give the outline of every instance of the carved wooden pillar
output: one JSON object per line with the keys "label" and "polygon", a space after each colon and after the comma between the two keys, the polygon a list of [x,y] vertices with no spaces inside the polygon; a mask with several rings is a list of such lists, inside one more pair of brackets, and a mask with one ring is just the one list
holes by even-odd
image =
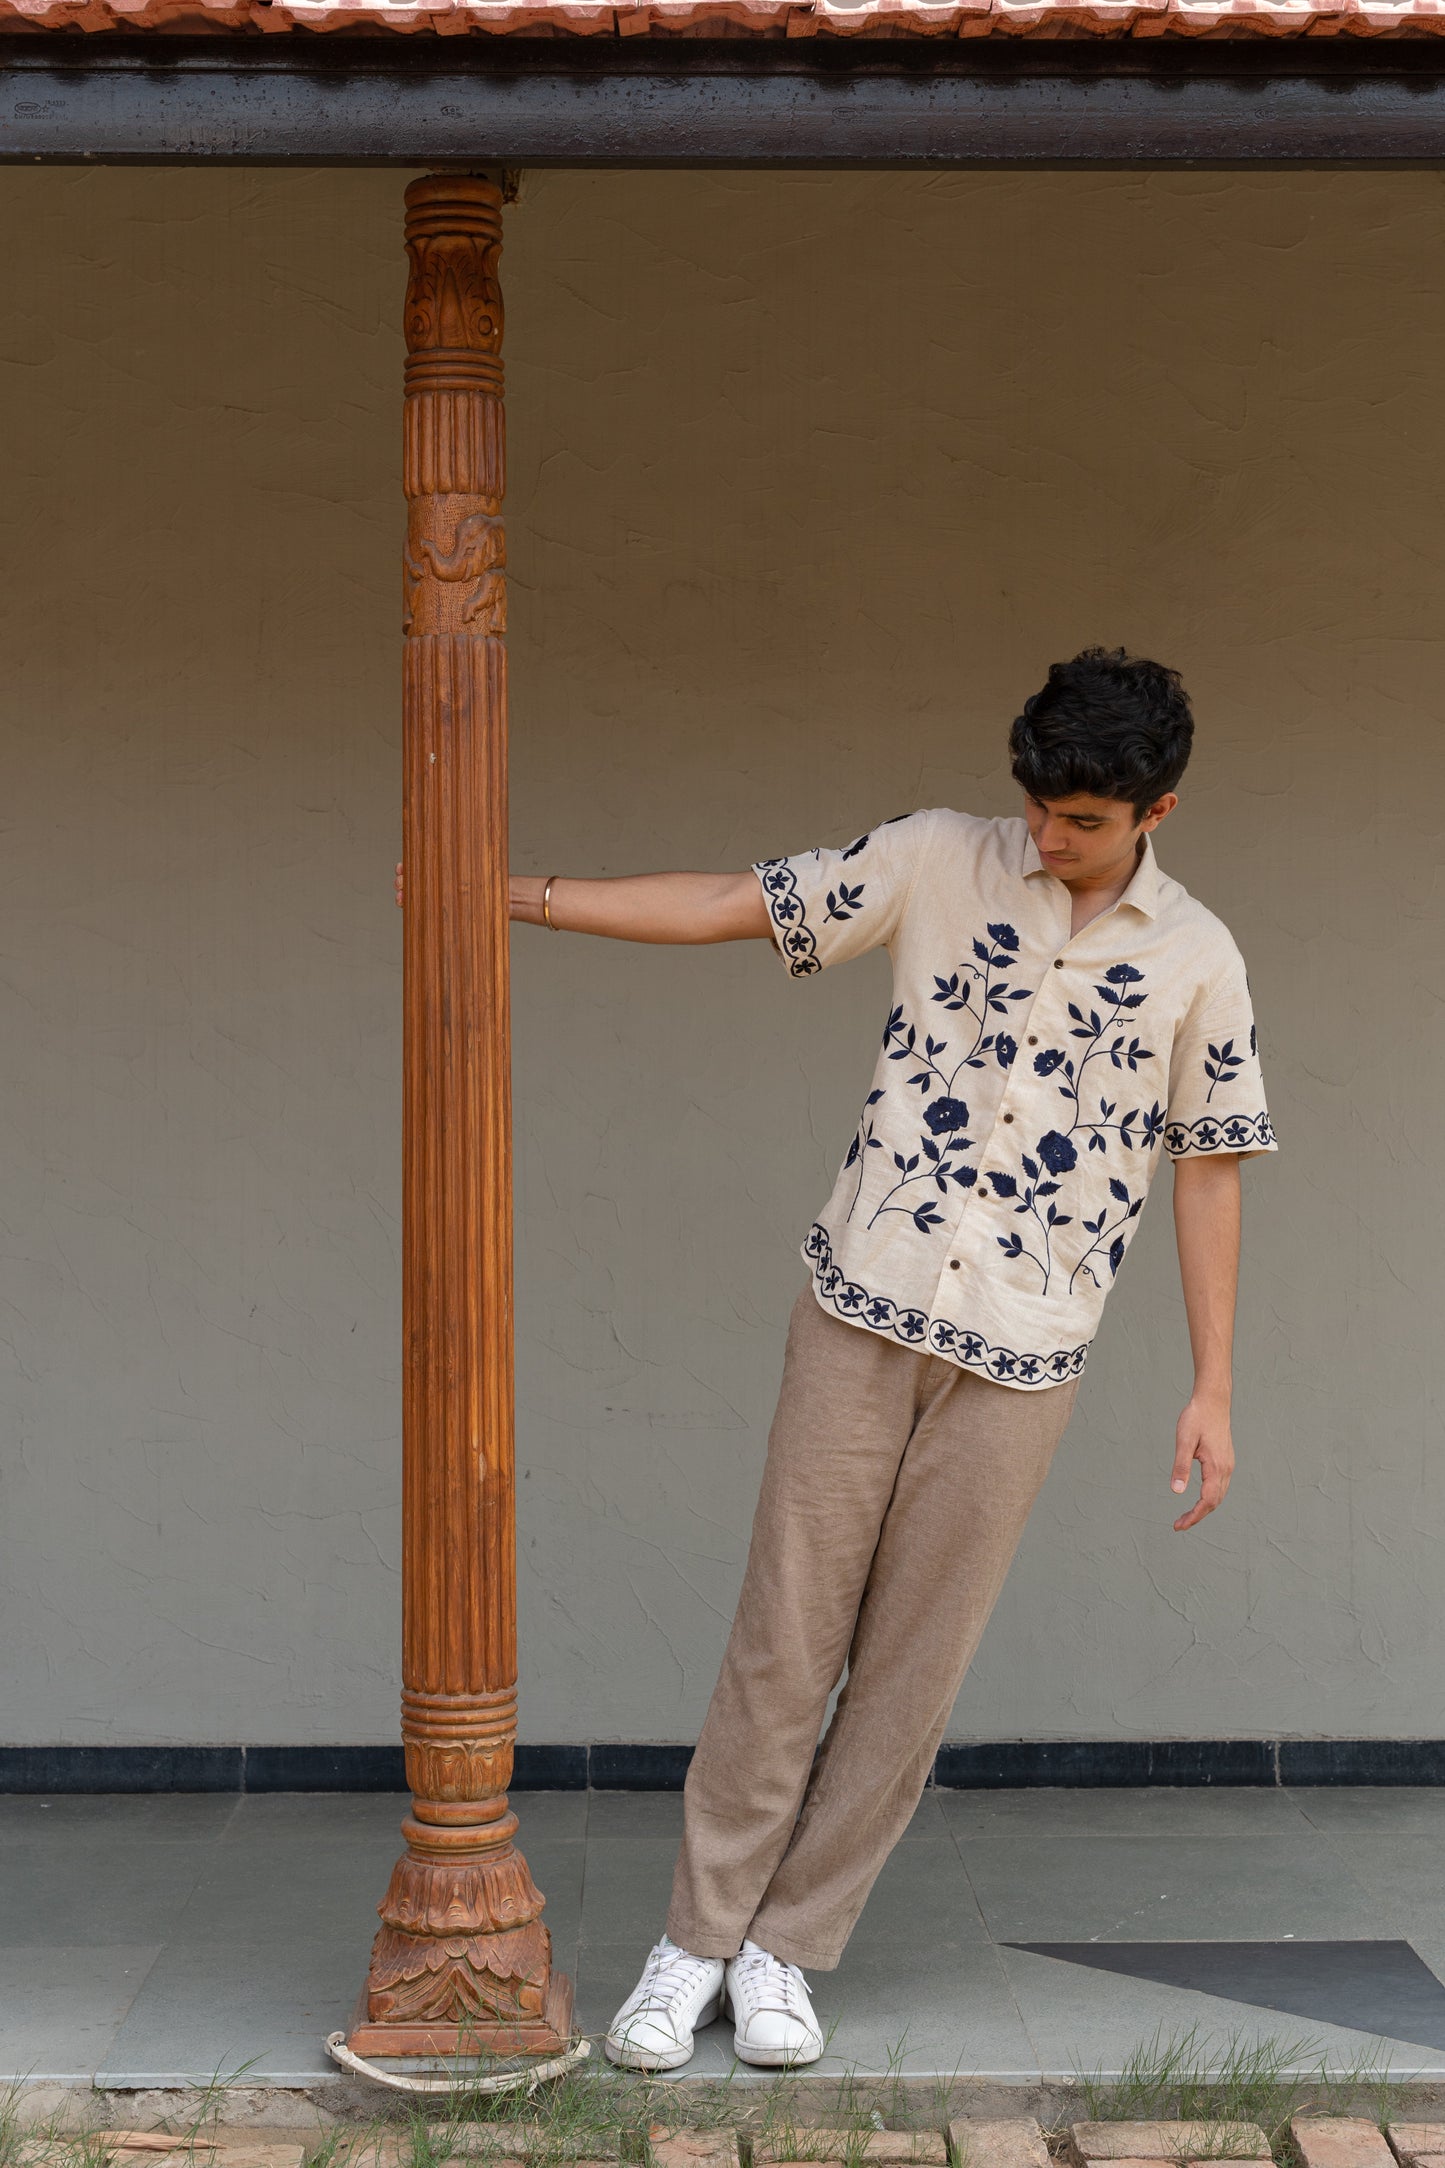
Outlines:
{"label": "carved wooden pillar", "polygon": [[541,1899],[513,1839],[518,1823],[508,1804],[516,1715],[512,1237],[504,538],[501,515],[504,486],[500,180],[481,176],[429,176],[408,186],[404,474],[409,523],[404,561],[403,1644],[402,1730],[413,1810],[401,1825],[407,1847],[390,1878],[352,2047],[385,2055],[555,2052],[570,2032],[572,1983],[552,1970]]}

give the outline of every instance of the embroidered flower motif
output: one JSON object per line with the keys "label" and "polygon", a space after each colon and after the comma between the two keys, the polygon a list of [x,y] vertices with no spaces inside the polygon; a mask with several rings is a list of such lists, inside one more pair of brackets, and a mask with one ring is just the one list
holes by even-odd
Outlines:
{"label": "embroidered flower motif", "polygon": [[967,1127],[969,1119],[968,1105],[963,1101],[944,1096],[930,1103],[924,1110],[924,1119],[929,1129],[935,1136],[954,1133]]}
{"label": "embroidered flower motif", "polygon": [[1057,1131],[1050,1131],[1039,1140],[1037,1148],[1039,1157],[1053,1175],[1061,1175],[1072,1171],[1077,1164],[1077,1151],[1069,1137]]}

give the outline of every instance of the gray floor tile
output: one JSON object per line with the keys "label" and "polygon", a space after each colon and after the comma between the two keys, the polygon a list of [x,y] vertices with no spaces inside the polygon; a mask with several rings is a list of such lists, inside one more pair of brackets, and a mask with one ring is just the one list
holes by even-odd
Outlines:
{"label": "gray floor tile", "polygon": [[1000,1954],[1035,2049],[1038,2070],[1048,2079],[1079,2075],[1117,2076],[1132,2051],[1197,2026],[1204,2051],[1222,2055],[1230,2043],[1271,2042],[1303,2066],[1316,2066],[1323,2053],[1335,2069],[1350,2069],[1363,2059],[1375,2067],[1430,2073],[1445,2060],[1433,2051],[1380,2043],[1367,2035],[1176,1988],[1096,1972],[1033,1954],[1005,1949]]}
{"label": "gray floor tile", "polygon": [[1306,1825],[1300,1807],[1288,1793],[1272,1788],[1147,1787],[1107,1790],[1080,1787],[1025,1790],[938,1790],[935,1795],[947,1826],[959,1837],[1078,1835],[1242,1836],[1305,1833]]}
{"label": "gray floor tile", "polygon": [[1286,1793],[1313,1826],[1332,1836],[1345,1833],[1407,1835],[1445,1834],[1445,1787],[1293,1787]]}
{"label": "gray floor tile", "polygon": [[132,1836],[140,1840],[213,1841],[222,1834],[240,1805],[238,1793],[184,1794],[0,1794],[0,1844],[49,1837],[90,1839],[95,1835],[108,1843]]}
{"label": "gray floor tile", "polygon": [[898,1845],[885,1863],[869,1894],[848,1947],[874,1947],[903,1940],[925,1949],[932,1939],[957,1943],[984,1943],[990,1937],[958,1848],[942,1833]]}
{"label": "gray floor tile", "polygon": [[934,1836],[947,1827],[943,1816],[942,1795],[936,1788],[924,1791],[901,1841],[909,1841],[921,1837]]}
{"label": "gray floor tile", "polygon": [[115,1943],[105,1946],[0,1946],[0,2083],[27,2078],[89,2078],[105,2055],[161,1951],[157,1945]]}
{"label": "gray floor tile", "polygon": [[[1444,1826],[1435,1834],[1351,1831],[1337,1828],[1328,1833],[1328,1846],[1355,1880],[1369,1892],[1377,1907],[1384,1909],[1395,1930],[1412,1937],[1445,1914],[1445,1830]],[[1390,1932],[1389,1926],[1381,1925],[1378,1932]]]}
{"label": "gray floor tile", "polygon": [[358,1933],[344,1940],[322,1941],[300,1931],[262,1946],[214,1940],[205,1945],[174,1945],[162,1951],[111,2044],[96,2078],[101,2086],[172,2085],[213,2079],[305,2083],[334,2071],[323,2046],[327,2033],[347,2023],[365,1975],[372,1930],[363,1920]]}
{"label": "gray floor tile", "polygon": [[683,1827],[683,1796],[681,1792],[652,1792],[597,1791],[591,1794],[587,1818],[588,1840],[629,1841],[640,1839],[669,1840],[675,1848]]}
{"label": "gray floor tile", "polygon": [[677,1846],[674,1839],[653,1837],[619,1841],[588,1841],[581,1921],[581,1943],[631,1943],[644,1954],[662,1932],[669,1900]]}
{"label": "gray floor tile", "polygon": [[323,1841],[319,1833],[309,1837],[279,1836],[263,1841],[253,1833],[243,1840],[222,1842],[208,1857],[171,1929],[169,1940],[186,1945],[216,1940],[236,1944],[258,1944],[275,1940],[344,1939],[359,1929],[369,1937],[376,1927],[375,1907],[384,1894],[399,1845],[386,1838]]}
{"label": "gray floor tile", "polygon": [[836,2066],[881,2071],[895,2064],[903,2072],[970,2076],[986,2073],[1028,2074],[1034,2067],[1032,2045],[997,1951],[985,1944],[935,1940],[922,1950],[917,1940],[867,1946],[855,1934],[835,1972],[810,1976],[814,2000],[828,2043],[829,2058]]}
{"label": "gray floor tile", "polygon": [[1191,1841],[1186,1846],[1162,1837],[1013,1837],[960,1839],[959,1848],[989,1928],[996,1940],[1268,1939],[1290,1935],[1326,1939],[1383,1934],[1379,1902],[1351,1877],[1335,1848],[1306,1832],[1302,1839],[1286,1835]]}
{"label": "gray floor tile", "polygon": [[369,1792],[365,1793],[263,1793],[243,1795],[238,1802],[236,1814],[226,1833],[227,1841],[273,1837],[331,1837],[339,1839],[394,1838],[398,1853],[401,1849],[400,1827],[411,1806],[409,1792]]}
{"label": "gray floor tile", "polygon": [[140,1844],[132,1835],[112,1845],[95,1829],[78,1846],[49,1839],[16,1840],[0,1847],[0,1929],[7,1944],[37,1947],[161,1943],[172,1933],[197,1884],[217,1855],[217,1846],[160,1839]]}
{"label": "gray floor tile", "polygon": [[584,1839],[588,1828],[590,1795],[584,1791],[527,1792],[515,1791],[509,1795],[510,1804],[518,1816],[520,1825],[519,1841],[525,1853],[539,1839],[551,1840]]}

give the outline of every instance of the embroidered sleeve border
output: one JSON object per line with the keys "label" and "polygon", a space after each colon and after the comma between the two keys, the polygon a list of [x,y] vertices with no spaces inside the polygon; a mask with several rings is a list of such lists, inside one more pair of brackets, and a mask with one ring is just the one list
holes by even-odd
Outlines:
{"label": "embroidered sleeve border", "polygon": [[806,910],[796,877],[787,859],[757,861],[753,869],[759,874],[778,946],[791,975],[802,976],[818,972],[822,967],[816,953],[816,937],[806,921]]}
{"label": "embroidered sleeve border", "polygon": [[1191,1123],[1174,1122],[1166,1124],[1164,1135],[1166,1150],[1174,1158],[1196,1154],[1270,1148],[1276,1141],[1269,1114],[1263,1112],[1252,1116],[1203,1117]]}

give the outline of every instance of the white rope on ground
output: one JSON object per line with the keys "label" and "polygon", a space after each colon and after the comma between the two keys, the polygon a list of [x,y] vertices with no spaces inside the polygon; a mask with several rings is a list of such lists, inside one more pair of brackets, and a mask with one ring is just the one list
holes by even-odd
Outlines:
{"label": "white rope on ground", "polygon": [[544,2081],[562,2076],[585,2060],[590,2052],[590,2043],[585,2037],[575,2040],[561,2056],[488,2077],[473,2076],[457,2068],[450,2076],[431,2078],[410,2076],[380,2068],[356,2055],[346,2044],[345,2033],[338,2030],[327,2037],[325,2044],[328,2055],[340,2066],[397,2091],[427,2094],[465,2093],[496,2094],[519,2088],[529,2094]]}

